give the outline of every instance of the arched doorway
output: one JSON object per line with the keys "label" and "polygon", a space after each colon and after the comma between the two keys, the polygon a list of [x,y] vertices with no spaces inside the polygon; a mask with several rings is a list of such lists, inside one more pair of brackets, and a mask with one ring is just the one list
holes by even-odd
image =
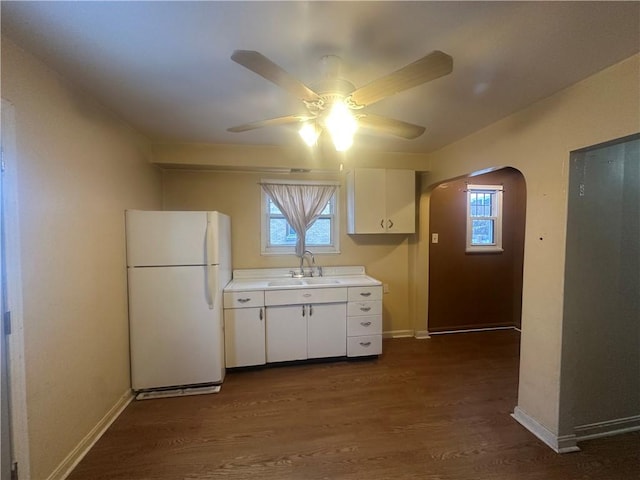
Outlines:
{"label": "arched doorway", "polygon": [[[509,167],[480,175],[452,180],[441,184],[432,191],[430,199],[429,233],[428,332],[432,333],[493,328],[520,328],[522,304],[522,290],[526,197],[526,187],[524,177],[518,170]],[[468,185],[502,185],[502,251],[479,252],[468,252],[466,248],[467,213],[467,189]]]}

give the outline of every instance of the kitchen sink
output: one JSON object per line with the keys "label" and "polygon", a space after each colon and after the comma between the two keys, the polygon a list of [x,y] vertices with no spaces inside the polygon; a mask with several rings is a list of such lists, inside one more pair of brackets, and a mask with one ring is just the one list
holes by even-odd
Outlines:
{"label": "kitchen sink", "polygon": [[319,285],[340,284],[339,280],[327,278],[317,277],[313,277],[315,278],[306,278],[305,277],[304,282],[309,285]]}
{"label": "kitchen sink", "polygon": [[295,286],[300,285],[300,286],[305,284],[302,280],[298,279],[281,279],[277,280],[269,281],[267,285],[270,286]]}
{"label": "kitchen sink", "polygon": [[316,277],[308,277],[306,278],[290,278],[278,279],[272,280],[267,283],[267,286],[272,287],[300,286],[302,287],[306,286],[325,285],[335,285],[340,283],[340,281],[335,279],[330,278]]}

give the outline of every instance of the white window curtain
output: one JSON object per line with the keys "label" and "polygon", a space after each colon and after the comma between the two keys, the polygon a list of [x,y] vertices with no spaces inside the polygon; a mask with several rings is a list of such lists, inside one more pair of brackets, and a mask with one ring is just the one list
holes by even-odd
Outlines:
{"label": "white window curtain", "polygon": [[290,184],[272,183],[262,182],[261,187],[279,209],[287,221],[297,234],[296,255],[302,256],[305,250],[305,241],[306,231],[313,225],[336,190],[336,185]]}

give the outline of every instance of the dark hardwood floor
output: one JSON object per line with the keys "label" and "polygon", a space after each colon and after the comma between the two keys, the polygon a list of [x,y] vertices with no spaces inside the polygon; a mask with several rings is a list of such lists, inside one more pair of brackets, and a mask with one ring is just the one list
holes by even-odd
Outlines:
{"label": "dark hardwood floor", "polygon": [[374,360],[310,364],[229,372],[220,394],[132,402],[72,473],[69,480],[92,479],[277,479],[316,480],[326,479],[517,480],[640,480],[640,432],[583,442],[579,453],[555,454],[510,417],[517,399],[519,334],[515,330],[436,336],[429,340],[397,339],[384,341],[384,355]]}

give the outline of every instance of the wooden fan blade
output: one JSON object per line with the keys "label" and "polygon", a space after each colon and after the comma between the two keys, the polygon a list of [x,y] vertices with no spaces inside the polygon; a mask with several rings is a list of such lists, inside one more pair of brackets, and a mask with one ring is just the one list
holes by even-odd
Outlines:
{"label": "wooden fan blade", "polygon": [[320,99],[319,95],[267,58],[258,52],[245,50],[235,50],[231,57],[232,60],[284,89],[301,99],[310,102],[316,101]]}
{"label": "wooden fan blade", "polygon": [[228,128],[227,131],[232,132],[243,132],[264,127],[284,125],[289,124],[303,122],[311,119],[311,117],[304,115],[289,115],[287,116],[259,121]]}
{"label": "wooden fan blade", "polygon": [[424,133],[425,127],[398,120],[367,113],[363,116],[358,118],[358,123],[363,127],[370,128],[382,132],[408,139],[415,139]]}
{"label": "wooden fan blade", "polygon": [[377,79],[366,85],[356,90],[350,95],[350,99],[358,106],[366,106],[376,102],[386,97],[411,88],[451,73],[453,65],[453,59],[448,55],[440,51],[434,51],[424,57],[392,73]]}

